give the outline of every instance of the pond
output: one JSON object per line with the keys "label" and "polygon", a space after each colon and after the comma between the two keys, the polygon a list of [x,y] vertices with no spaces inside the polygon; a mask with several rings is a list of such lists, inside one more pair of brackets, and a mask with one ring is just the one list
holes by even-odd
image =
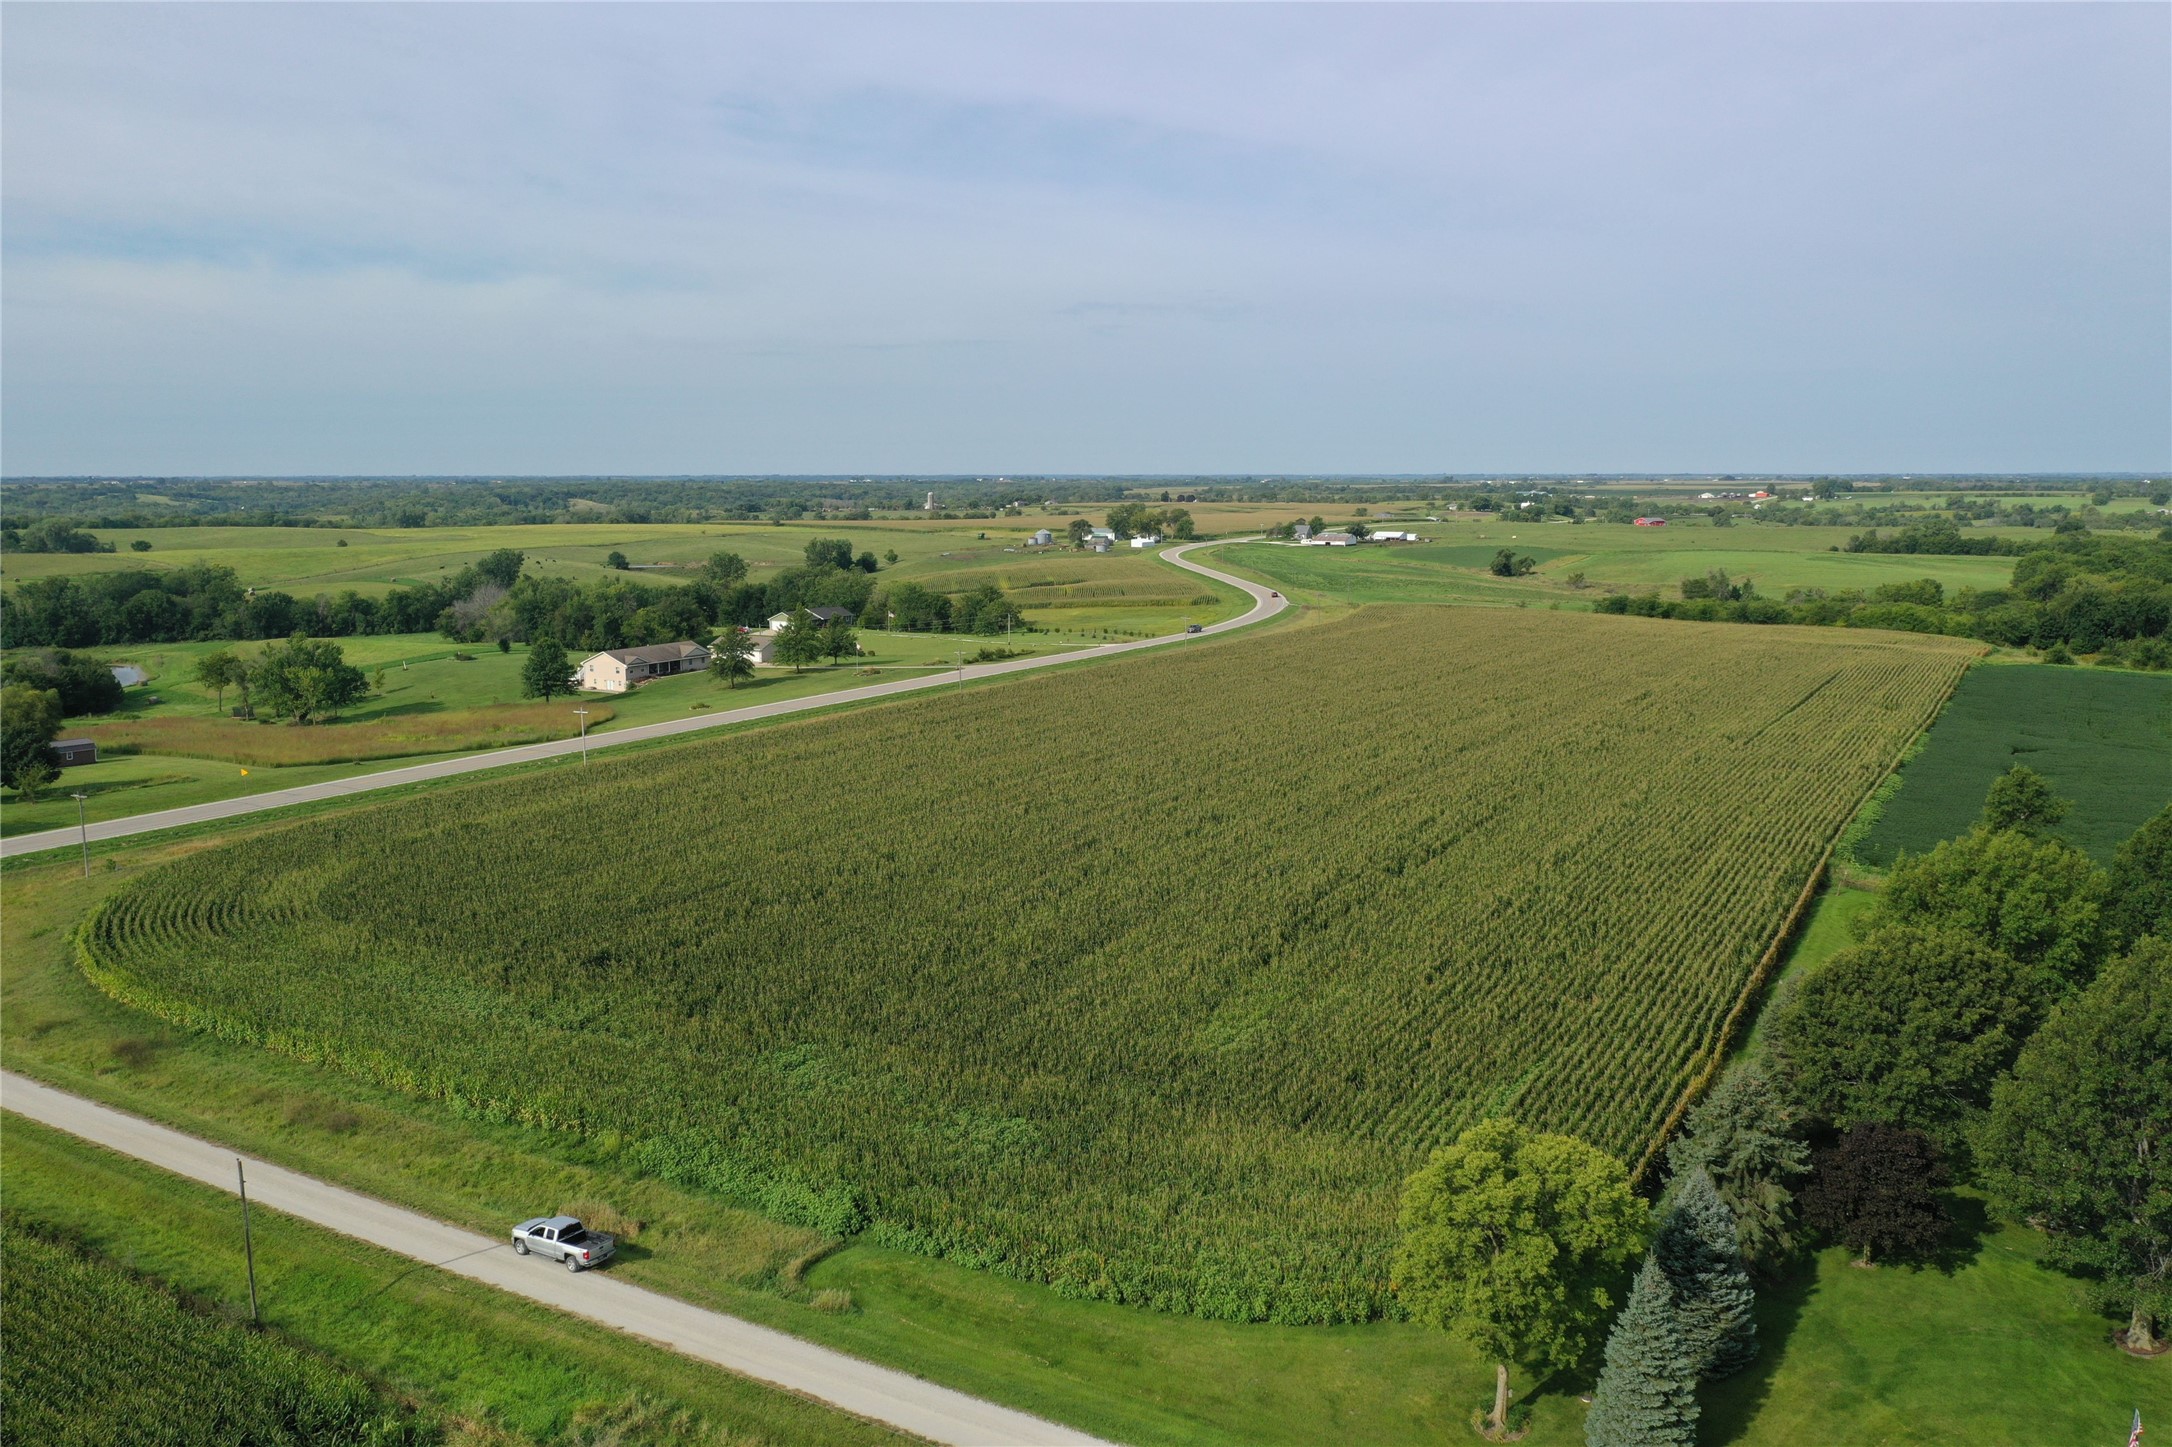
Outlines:
{"label": "pond", "polygon": [[144,683],[148,676],[141,668],[130,664],[111,665],[111,671],[115,678],[124,688],[131,687]]}

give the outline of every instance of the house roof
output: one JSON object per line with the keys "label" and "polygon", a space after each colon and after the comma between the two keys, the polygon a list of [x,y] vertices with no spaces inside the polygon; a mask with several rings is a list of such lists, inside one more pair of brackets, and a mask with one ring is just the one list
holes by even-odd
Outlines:
{"label": "house roof", "polygon": [[702,645],[688,640],[641,647],[606,651],[592,657],[607,657],[621,662],[650,664],[685,660],[696,655],[706,655],[709,650]]}
{"label": "house roof", "polygon": [[[854,615],[850,609],[834,606],[816,606],[804,610],[818,623],[824,623],[840,618],[850,622]],[[771,616],[775,618],[789,618],[793,610],[784,610]]]}
{"label": "house roof", "polygon": [[95,740],[88,738],[69,738],[51,740],[50,747],[63,749],[72,748],[96,748]]}

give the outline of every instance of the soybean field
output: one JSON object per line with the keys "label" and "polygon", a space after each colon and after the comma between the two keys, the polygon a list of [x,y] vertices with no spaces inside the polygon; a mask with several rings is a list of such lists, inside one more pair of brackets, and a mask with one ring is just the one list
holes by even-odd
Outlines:
{"label": "soybean field", "polygon": [[1427,1151],[1490,1112],[1576,1133],[1633,1160],[1681,1096],[1832,837],[1951,688],[1975,650],[1948,639],[1856,631],[1735,627],[1539,611],[1371,607],[1334,622],[475,785],[306,823],[166,863],[120,890],[83,928],[83,965],[108,992],[180,1023],[338,1067],[493,1118],[588,1132],[632,1166],[799,1221],[1050,1283],[1065,1293],[1240,1320],[1350,1321],[1394,1310],[1387,1279],[1399,1182]]}

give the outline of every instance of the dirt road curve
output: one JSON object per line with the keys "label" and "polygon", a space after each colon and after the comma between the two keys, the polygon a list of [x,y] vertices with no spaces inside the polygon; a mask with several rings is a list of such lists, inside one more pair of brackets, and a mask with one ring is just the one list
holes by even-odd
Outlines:
{"label": "dirt road curve", "polygon": [[[279,1211],[588,1320],[662,1344],[685,1355],[764,1381],[930,1440],[962,1447],[1107,1447],[1098,1438],[615,1279],[608,1270],[571,1274],[538,1258],[514,1256],[507,1237],[489,1238],[253,1158],[245,1158],[251,1204]],[[235,1152],[15,1075],[0,1071],[0,1108],[230,1193],[235,1187]]]}
{"label": "dirt road curve", "polygon": [[[89,824],[87,834],[92,841],[117,838],[521,763],[580,753],[582,745],[578,738],[504,749],[201,805],[155,812]],[[1177,634],[1039,657],[963,667],[934,674],[625,729],[591,737],[586,747],[594,750],[949,685],[979,679],[1183,642],[1193,635]],[[1182,556],[1202,543],[1170,548],[1160,555],[1173,565],[1240,589],[1253,598],[1253,607],[1240,617],[1204,627],[1203,635],[1219,634],[1269,618],[1288,605],[1267,588],[1218,571]],[[64,828],[0,839],[0,858],[76,845],[82,836],[76,829]]]}

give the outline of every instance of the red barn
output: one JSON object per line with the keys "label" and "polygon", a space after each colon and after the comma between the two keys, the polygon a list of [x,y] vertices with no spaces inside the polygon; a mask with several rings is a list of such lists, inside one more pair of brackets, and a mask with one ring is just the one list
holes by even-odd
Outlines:
{"label": "red barn", "polygon": [[1634,525],[1640,527],[1662,527],[1667,525],[1667,520],[1662,517],[1639,517],[1634,520]]}

